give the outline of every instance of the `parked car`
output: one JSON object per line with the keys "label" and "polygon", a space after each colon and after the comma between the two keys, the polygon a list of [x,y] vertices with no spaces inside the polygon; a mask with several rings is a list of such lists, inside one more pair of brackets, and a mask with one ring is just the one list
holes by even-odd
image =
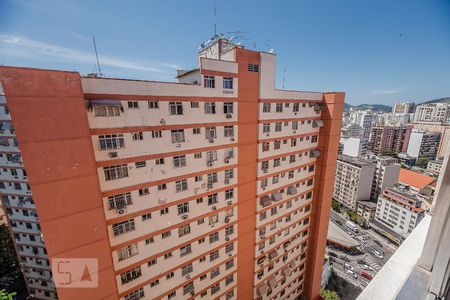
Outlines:
{"label": "parked car", "polygon": [[345,269],[348,269],[354,271],[354,267],[347,263],[345,263],[344,266]]}
{"label": "parked car", "polygon": [[348,270],[347,268],[346,273],[356,279],[357,279],[357,274],[353,271],[349,269]]}
{"label": "parked car", "polygon": [[336,262],[336,258],[333,257],[329,257],[330,262]]}
{"label": "parked car", "polygon": [[372,266],[371,268],[369,265],[365,264],[361,266],[364,268],[362,269],[367,270],[372,270]]}
{"label": "parked car", "polygon": [[381,259],[383,259],[384,258],[382,254],[378,251],[377,250],[373,250],[372,253],[372,254]]}
{"label": "parked car", "polygon": [[363,265],[367,263],[365,261],[361,259],[362,260],[358,260],[357,263],[358,264]]}
{"label": "parked car", "polygon": [[376,240],[374,240],[374,243],[380,247],[383,247],[380,241]]}
{"label": "parked car", "polygon": [[328,255],[332,257],[336,257],[337,259],[338,255],[334,252],[329,251],[328,254]]}
{"label": "parked car", "polygon": [[336,224],[341,225],[342,227],[343,223],[339,220],[336,220]]}
{"label": "parked car", "polygon": [[360,275],[366,279],[368,280],[372,280],[373,278],[373,276],[367,272],[363,271]]}
{"label": "parked car", "polygon": [[339,258],[343,260],[343,261],[350,262],[350,259],[344,255],[341,255]]}

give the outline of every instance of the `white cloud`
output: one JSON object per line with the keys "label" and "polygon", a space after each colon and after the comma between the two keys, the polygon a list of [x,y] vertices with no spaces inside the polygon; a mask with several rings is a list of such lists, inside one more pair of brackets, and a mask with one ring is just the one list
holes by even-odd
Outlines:
{"label": "white cloud", "polygon": [[[25,58],[39,59],[41,61],[62,61],[91,66],[95,63],[95,57],[93,52],[88,52],[80,50],[63,47],[32,39],[27,37],[11,35],[0,34],[0,51],[4,54]],[[175,69],[179,68],[176,64],[164,63],[158,63],[142,60],[132,60],[106,55],[99,55],[99,58],[101,66],[147,72],[161,74],[159,75],[170,73],[175,74]]]}

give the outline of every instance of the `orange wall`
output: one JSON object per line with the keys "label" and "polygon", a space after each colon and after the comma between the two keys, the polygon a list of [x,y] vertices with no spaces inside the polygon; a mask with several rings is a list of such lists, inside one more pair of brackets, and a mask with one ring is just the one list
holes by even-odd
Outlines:
{"label": "orange wall", "polygon": [[257,157],[258,109],[259,73],[247,71],[248,63],[259,64],[259,53],[242,49],[236,49],[236,57],[238,64],[238,77],[239,83],[238,92],[239,96],[238,103],[239,107],[238,112],[238,195],[238,242],[237,271],[238,276],[237,291],[237,299],[253,299],[254,263],[255,232],[256,222],[256,188],[257,166]]}
{"label": "orange wall", "polygon": [[79,74],[74,72],[66,72],[7,67],[0,67],[0,79],[3,86],[27,172],[49,257],[54,258],[97,258],[99,262],[99,287],[85,289],[61,288],[57,290],[59,298],[63,300],[80,299],[117,299],[117,292],[112,260],[93,150],[88,123],[85,103]]}
{"label": "orange wall", "polygon": [[333,188],[341,126],[342,126],[342,117],[345,93],[325,93],[323,100],[326,105],[326,109],[322,112],[321,117],[326,125],[320,129],[319,138],[319,148],[322,154],[317,160],[316,176],[314,188],[314,195],[312,205],[310,236],[308,247],[307,264],[305,282],[305,294],[307,299],[314,300],[320,299],[320,290],[323,265],[328,228]]}

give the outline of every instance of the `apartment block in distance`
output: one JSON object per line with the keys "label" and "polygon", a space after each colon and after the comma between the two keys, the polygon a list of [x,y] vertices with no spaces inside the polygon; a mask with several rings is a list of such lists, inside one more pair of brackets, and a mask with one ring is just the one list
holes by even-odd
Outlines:
{"label": "apartment block in distance", "polygon": [[57,299],[56,293],[56,289],[53,282],[51,269],[45,245],[41,231],[40,222],[34,201],[34,196],[31,192],[28,176],[24,167],[15,131],[11,121],[11,116],[4,96],[0,85],[0,166],[0,192],[1,196],[0,215],[0,223],[8,223],[22,273],[29,293],[34,295],[35,299]]}
{"label": "apartment block in distance", "polygon": [[337,165],[334,183],[333,199],[351,210],[356,210],[357,201],[366,200],[370,199],[375,169],[375,165],[370,161],[359,158],[350,157],[348,156],[340,155],[337,161]]}
{"label": "apartment block in distance", "polygon": [[385,229],[395,236],[396,236],[401,240],[406,238],[423,218],[425,215],[425,211],[422,207],[422,202],[418,197],[409,191],[407,187],[398,184],[385,190],[382,195],[379,196],[377,204],[375,219],[379,225],[382,224]]}
{"label": "apartment block in distance", "polygon": [[411,133],[408,145],[407,154],[415,158],[419,158],[424,157],[430,160],[435,160],[439,146],[440,138],[440,133],[436,132],[428,132],[423,130],[417,129],[413,129]]}
{"label": "apartment block in distance", "polygon": [[407,151],[407,149],[412,129],[412,126],[406,126],[403,125],[399,126],[378,126],[372,127],[371,132],[368,149],[375,154],[378,155],[384,150],[391,150],[397,153],[403,153]]}
{"label": "apartment block in distance", "polygon": [[[57,288],[58,299],[82,299],[293,299],[303,294],[309,299],[319,299],[319,294],[344,100],[344,94],[279,90],[275,88],[275,54],[248,50],[223,38],[215,38],[199,51],[199,69],[178,72],[178,83],[91,77],[81,77],[79,73],[25,68],[0,67],[0,77],[21,157],[36,208],[50,263],[55,258],[98,258],[98,288]],[[9,222],[15,218],[8,213]],[[9,180],[2,174],[3,182]]]}

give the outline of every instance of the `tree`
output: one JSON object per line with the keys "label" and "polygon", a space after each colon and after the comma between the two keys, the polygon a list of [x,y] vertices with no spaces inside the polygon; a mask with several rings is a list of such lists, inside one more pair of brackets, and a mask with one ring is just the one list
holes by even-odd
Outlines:
{"label": "tree", "polygon": [[380,151],[380,156],[385,156],[396,157],[396,152],[394,150],[388,149],[384,149]]}
{"label": "tree", "polygon": [[428,165],[429,159],[426,157],[421,157],[419,158],[418,158],[416,162],[416,166],[421,168],[426,169],[427,167],[427,163]]}
{"label": "tree", "polygon": [[350,219],[351,220],[355,222],[357,222],[358,215],[357,217],[357,214],[353,211],[349,210],[348,209],[347,214]]}
{"label": "tree", "polygon": [[338,212],[340,212],[342,207],[342,204],[334,200],[332,200],[332,209]]}
{"label": "tree", "polygon": [[14,300],[14,296],[18,293],[12,292],[14,293],[9,293],[4,290],[0,290],[0,300]]}
{"label": "tree", "polygon": [[337,293],[334,291],[327,290],[323,288],[321,288],[320,293],[321,297],[326,300],[340,300],[340,299]]}

